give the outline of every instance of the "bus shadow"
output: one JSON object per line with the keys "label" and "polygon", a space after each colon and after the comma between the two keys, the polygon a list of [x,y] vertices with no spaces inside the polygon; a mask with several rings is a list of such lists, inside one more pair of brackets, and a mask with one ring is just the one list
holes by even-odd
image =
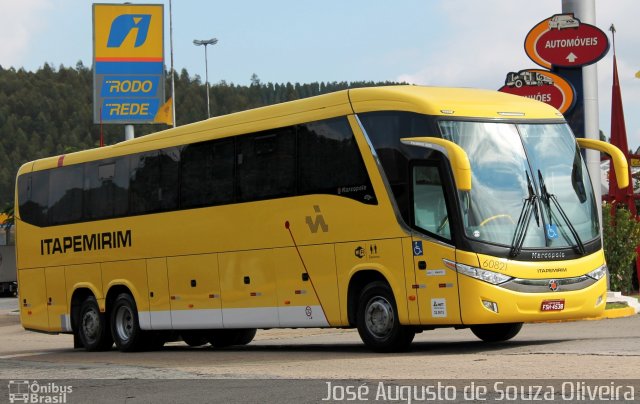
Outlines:
{"label": "bus shadow", "polygon": [[[253,355],[258,354],[263,355],[279,355],[283,353],[302,354],[328,358],[334,357],[344,357],[345,353],[355,356],[380,356],[380,353],[373,352],[360,342],[337,343],[285,344],[278,345],[255,342],[245,346],[236,346],[224,348],[217,348],[206,346],[196,348],[178,345],[165,346],[161,351],[169,353],[197,352],[202,353],[218,353],[226,355],[234,354],[234,356],[246,354]],[[521,348],[544,346],[561,342],[565,340],[551,340],[527,341],[509,341],[498,343],[487,343],[480,341],[440,341],[436,342],[430,341],[422,341],[414,342],[407,351],[392,353],[396,356],[411,356],[423,354],[434,355],[459,355],[496,353],[511,350],[517,350]]]}

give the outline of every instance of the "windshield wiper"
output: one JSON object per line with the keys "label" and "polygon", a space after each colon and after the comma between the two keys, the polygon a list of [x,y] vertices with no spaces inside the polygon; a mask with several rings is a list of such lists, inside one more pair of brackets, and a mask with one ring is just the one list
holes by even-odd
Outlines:
{"label": "windshield wiper", "polygon": [[528,185],[528,198],[525,199],[514,233],[511,245],[510,254],[511,257],[515,257],[519,255],[525,240],[529,225],[532,213],[534,213],[537,225],[540,226],[538,207],[536,201],[537,197],[533,189],[531,181],[528,172],[525,171]]}
{"label": "windshield wiper", "polygon": [[560,214],[562,218],[565,222],[576,242],[579,251],[583,256],[586,252],[583,243],[577,231],[571,222],[563,209],[557,200],[556,195],[548,193],[542,174],[540,170],[538,170],[538,174],[541,193],[541,198],[543,202],[546,206],[548,210],[549,214],[549,221],[548,225],[551,226],[552,224],[552,214],[551,210],[550,201],[552,202]]}

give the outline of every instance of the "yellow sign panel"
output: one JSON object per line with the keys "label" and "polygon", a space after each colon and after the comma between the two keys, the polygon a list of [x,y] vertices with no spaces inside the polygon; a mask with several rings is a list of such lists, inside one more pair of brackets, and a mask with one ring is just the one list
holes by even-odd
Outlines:
{"label": "yellow sign panel", "polygon": [[93,4],[94,46],[94,60],[99,61],[163,61],[163,5],[139,5],[127,4],[123,5],[105,4]]}

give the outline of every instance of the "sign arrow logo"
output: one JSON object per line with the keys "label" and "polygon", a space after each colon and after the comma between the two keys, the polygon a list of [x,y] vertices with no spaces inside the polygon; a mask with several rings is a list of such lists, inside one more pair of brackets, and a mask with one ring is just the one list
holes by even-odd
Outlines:
{"label": "sign arrow logo", "polygon": [[575,61],[578,57],[572,52],[565,58],[571,63],[574,63]]}

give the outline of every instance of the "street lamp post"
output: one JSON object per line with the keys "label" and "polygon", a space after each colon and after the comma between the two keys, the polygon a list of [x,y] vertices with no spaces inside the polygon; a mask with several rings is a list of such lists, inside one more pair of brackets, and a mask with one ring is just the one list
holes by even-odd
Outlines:
{"label": "street lamp post", "polygon": [[205,50],[205,71],[207,98],[207,108],[208,118],[210,118],[210,101],[208,75],[207,49],[207,45],[214,45],[219,41],[215,38],[207,40],[193,40],[194,45],[198,46],[203,45]]}

